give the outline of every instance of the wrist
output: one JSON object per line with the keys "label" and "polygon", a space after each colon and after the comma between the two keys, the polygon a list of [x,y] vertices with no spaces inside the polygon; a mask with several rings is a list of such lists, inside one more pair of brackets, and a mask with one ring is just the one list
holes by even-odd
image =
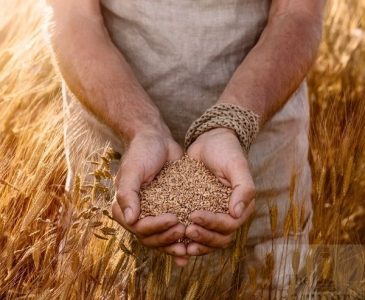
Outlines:
{"label": "wrist", "polygon": [[204,133],[219,128],[219,132],[226,129],[224,128],[230,129],[235,133],[244,151],[248,153],[249,149],[257,134],[259,129],[259,116],[247,109],[244,109],[236,105],[223,103],[221,104],[217,104],[205,111],[201,117],[194,121],[188,130],[185,137],[185,149],[187,149],[194,140]]}
{"label": "wrist", "polygon": [[[237,96],[235,94],[229,93],[223,93],[217,102],[217,104],[230,104],[235,105],[242,108],[243,109],[247,109],[253,112],[259,116],[259,125],[260,129],[263,125],[266,119],[266,115],[265,113],[267,109],[265,106],[265,101],[256,100],[254,101],[253,102],[252,97],[246,96],[241,95]],[[251,99],[248,102],[247,99]]]}
{"label": "wrist", "polygon": [[173,140],[172,136],[170,131],[164,123],[160,123],[162,124],[155,124],[154,126],[148,125],[142,125],[139,127],[135,127],[133,130],[133,134],[132,134],[126,138],[126,143],[129,144],[136,140],[140,139],[145,140],[150,140],[161,141],[165,144],[167,145],[169,141]]}
{"label": "wrist", "polygon": [[224,127],[217,127],[219,128],[214,128],[207,131],[201,134],[201,135],[197,137],[196,141],[202,140],[206,138],[215,137],[225,135],[229,135],[238,139],[236,132],[232,129]]}
{"label": "wrist", "polygon": [[156,114],[156,116],[151,116],[151,114],[142,119],[140,118],[128,126],[119,129],[118,132],[120,138],[124,140],[128,144],[137,137],[143,135],[152,135],[157,137],[166,138],[172,138],[171,132],[159,114]]}
{"label": "wrist", "polygon": [[233,129],[224,127],[217,127],[219,128],[214,128],[207,131],[199,135],[193,143],[194,144],[201,143],[199,142],[205,143],[205,140],[209,139],[213,139],[218,140],[216,139],[222,138],[226,139],[228,138],[232,139],[236,139],[239,144],[239,140],[238,137],[236,133]]}

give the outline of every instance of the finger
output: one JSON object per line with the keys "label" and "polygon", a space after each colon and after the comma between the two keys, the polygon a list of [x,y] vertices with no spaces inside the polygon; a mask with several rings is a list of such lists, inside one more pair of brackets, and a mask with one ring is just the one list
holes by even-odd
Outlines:
{"label": "finger", "polygon": [[133,233],[135,233],[132,228],[128,225],[126,224],[123,213],[118,202],[117,202],[116,198],[115,198],[112,203],[112,205],[111,210],[113,219],[114,219],[122,226],[129,231]]}
{"label": "finger", "polygon": [[232,217],[230,214],[222,213],[215,213],[203,210],[195,211],[188,217],[193,223],[211,231],[217,232],[226,235],[230,234],[234,232],[243,224],[244,224],[255,210],[255,200],[252,200],[246,208],[240,218],[237,219]]}
{"label": "finger", "polygon": [[[122,212],[119,205],[115,199],[112,204],[112,217],[121,225],[126,229],[137,236],[143,237],[143,229],[145,229],[146,236],[152,232],[151,228],[148,228],[149,223],[146,223],[145,219],[150,218],[158,219],[158,222],[153,221],[154,224],[150,225],[160,232],[166,231],[174,226],[179,225],[176,216],[172,214],[165,214],[160,216],[154,217],[147,217],[138,221],[134,226],[130,226],[125,224]],[[165,219],[165,223],[161,222],[162,228],[157,228],[162,218],[159,217],[163,217]],[[181,225],[184,227],[184,231],[185,233],[185,228],[182,224],[180,224],[179,228],[181,228]],[[144,224],[138,224],[145,220]],[[155,234],[150,237],[156,237],[156,234]],[[178,239],[182,237],[176,238]]]}
{"label": "finger", "polygon": [[190,219],[193,223],[198,225],[206,229],[220,233],[226,235],[232,233],[238,229],[242,224],[242,216],[239,220],[234,218],[228,214],[224,213],[215,213],[202,210],[198,210],[200,211],[195,211],[190,215]]}
{"label": "finger", "polygon": [[178,223],[178,219],[177,219],[176,215],[167,213],[166,214],[162,214],[158,216],[148,216],[137,221],[132,227],[137,235],[138,236],[143,236],[143,237],[163,232],[167,230]]}
{"label": "finger", "polygon": [[174,161],[180,159],[183,155],[183,151],[181,147],[174,141],[170,141],[169,148],[168,159],[166,160],[170,161]]}
{"label": "finger", "polygon": [[247,161],[241,160],[240,162],[236,162],[234,165],[227,168],[226,175],[227,179],[231,182],[233,189],[230,199],[229,206],[229,211],[232,216],[236,218],[240,218],[242,216],[243,212],[255,196],[255,187],[248,165]]}
{"label": "finger", "polygon": [[198,243],[192,242],[193,243],[189,243],[187,249],[187,254],[193,256],[200,256],[205,255],[214,251],[217,250],[217,249],[203,245]]}
{"label": "finger", "polygon": [[138,195],[143,179],[143,172],[139,172],[137,167],[132,168],[128,167],[121,166],[120,175],[118,180],[116,183],[116,198],[120,206],[123,213],[125,223],[129,225],[135,223],[138,219],[140,212],[140,203]]}
{"label": "finger", "polygon": [[200,226],[194,224],[187,226],[185,236],[198,243],[202,244],[206,246],[218,248],[227,248],[233,239],[234,235],[235,234],[225,235],[212,231],[208,230]]}
{"label": "finger", "polygon": [[253,199],[248,205],[245,209],[240,219],[240,223],[242,224],[248,220],[251,215],[255,212],[256,205],[255,203],[255,199]]}
{"label": "finger", "polygon": [[246,183],[239,185],[234,187],[234,188],[231,195],[229,205],[229,211],[232,216],[236,218],[241,218],[244,211],[253,199],[254,199],[255,195],[255,191],[254,186]]}
{"label": "finger", "polygon": [[166,231],[162,233],[157,234],[142,238],[139,239],[141,243],[147,247],[155,248],[169,245],[184,237],[185,231],[185,226],[179,223]]}
{"label": "finger", "polygon": [[190,258],[189,256],[185,256],[181,257],[177,256],[178,257],[173,257],[174,262],[177,266],[181,267],[185,267],[188,263]]}
{"label": "finger", "polygon": [[186,256],[186,246],[182,243],[176,243],[163,247],[159,248],[159,252],[160,251],[172,256],[176,256],[181,257]]}

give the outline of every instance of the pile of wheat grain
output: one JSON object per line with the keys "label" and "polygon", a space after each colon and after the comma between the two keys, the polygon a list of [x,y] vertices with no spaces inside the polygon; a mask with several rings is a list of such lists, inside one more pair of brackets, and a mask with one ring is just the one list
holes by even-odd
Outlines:
{"label": "pile of wheat grain", "polygon": [[162,170],[150,184],[140,190],[141,208],[141,218],[148,216],[155,216],[164,213],[171,213],[176,214],[180,222],[188,226],[189,222],[189,216],[193,211],[200,210],[205,210],[218,213],[216,212],[228,213],[228,204],[232,189],[222,184],[202,162],[192,159],[186,155],[178,161],[166,163]]}

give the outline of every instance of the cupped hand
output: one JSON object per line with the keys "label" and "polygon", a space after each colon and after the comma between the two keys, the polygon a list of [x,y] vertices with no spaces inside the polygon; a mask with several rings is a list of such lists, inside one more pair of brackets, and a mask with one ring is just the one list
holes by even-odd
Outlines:
{"label": "cupped hand", "polygon": [[148,247],[157,249],[173,256],[177,265],[184,265],[187,263],[186,248],[183,243],[177,243],[178,240],[184,237],[186,227],[178,221],[176,215],[170,214],[164,214],[157,216],[148,216],[139,220],[140,210],[139,190],[142,186],[151,182],[166,162],[181,159],[183,152],[181,147],[167,134],[151,130],[142,132],[133,138],[123,158],[115,180],[115,197],[112,204],[112,215],[115,220],[139,239],[140,243]]}
{"label": "cupped hand", "polygon": [[238,139],[233,130],[225,128],[217,128],[209,131],[199,136],[189,148],[187,152],[190,157],[203,162],[223,184],[232,187],[233,191],[229,203],[229,213],[214,213],[206,211],[195,211],[190,215],[190,219],[193,223],[186,228],[185,235],[193,241],[187,246],[187,254],[193,256],[204,255],[217,249],[228,247],[232,242],[235,236],[235,232],[249,217],[254,212],[255,206],[254,195],[255,197],[255,186],[249,168],[247,160]]}

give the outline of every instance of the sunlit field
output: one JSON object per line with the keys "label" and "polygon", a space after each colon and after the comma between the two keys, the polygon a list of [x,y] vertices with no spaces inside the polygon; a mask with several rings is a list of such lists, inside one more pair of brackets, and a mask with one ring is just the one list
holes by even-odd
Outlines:
{"label": "sunlit field", "polygon": [[[112,219],[110,212],[112,178],[109,171],[110,162],[116,158],[114,152],[105,145],[102,150],[85,149],[89,160],[82,162],[89,165],[95,184],[83,184],[84,173],[78,176],[71,195],[64,194],[66,167],[63,145],[63,120],[60,78],[52,62],[51,52],[47,43],[43,3],[36,0],[0,0],[0,299],[164,299],[168,297],[176,299],[246,299],[247,295],[256,295],[257,300],[265,296],[259,291],[270,285],[273,261],[268,256],[266,265],[259,269],[250,269],[248,278],[244,278],[240,267],[245,256],[244,243],[246,227],[239,231],[229,259],[210,262],[217,265],[217,272],[208,272],[199,258],[187,268],[176,271],[171,258],[144,248]],[[290,282],[289,297],[312,299],[342,295],[348,299],[365,299],[365,124],[365,0],[328,0],[323,40],[316,63],[309,75],[311,114],[310,151],[313,179],[314,226],[310,236],[311,246],[305,266],[305,272]],[[298,213],[293,209],[287,223],[288,227],[295,226]],[[227,267],[232,271],[230,279],[224,278],[219,270]],[[261,273],[262,282],[255,279]],[[293,259],[293,269],[298,263]]]}

